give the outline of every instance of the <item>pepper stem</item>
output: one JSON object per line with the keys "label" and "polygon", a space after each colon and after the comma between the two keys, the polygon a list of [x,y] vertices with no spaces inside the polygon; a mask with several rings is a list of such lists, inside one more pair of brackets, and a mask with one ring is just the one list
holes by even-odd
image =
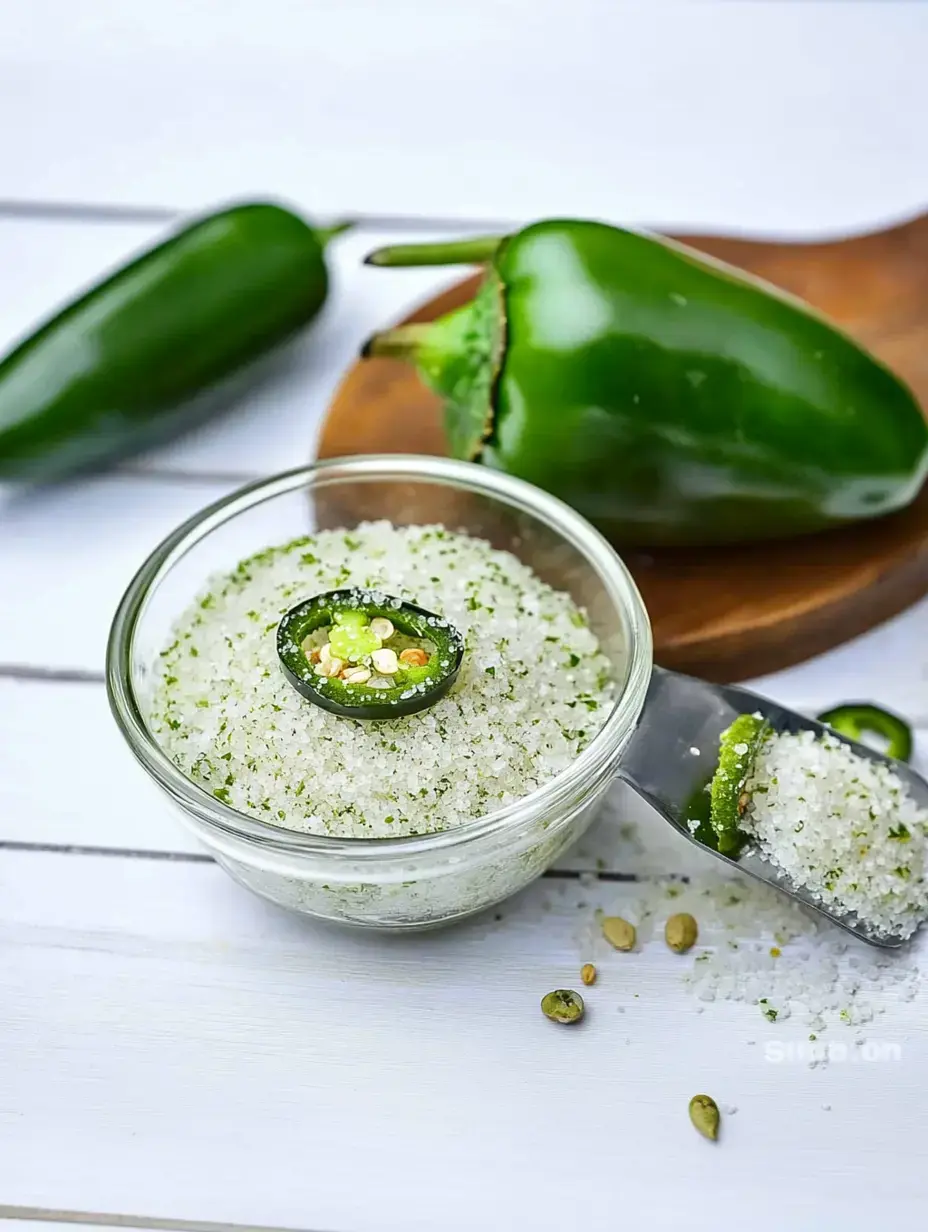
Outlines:
{"label": "pepper stem", "polygon": [[386,267],[440,266],[462,264],[481,264],[491,260],[504,236],[494,235],[452,241],[388,246],[374,251],[364,258],[364,264]]}
{"label": "pepper stem", "polygon": [[356,226],[356,221],[351,219],[346,219],[335,223],[328,227],[315,227],[316,236],[321,246],[325,248],[331,240],[343,233],[352,229]]}
{"label": "pepper stem", "polygon": [[474,299],[433,322],[403,325],[374,335],[361,351],[363,356],[391,356],[413,362],[425,384],[443,399],[445,432],[450,456],[470,460],[476,459],[492,428],[494,385],[501,366],[505,334],[504,308],[500,281],[491,267]]}
{"label": "pepper stem", "polygon": [[389,357],[414,361],[423,345],[433,331],[430,324],[410,324],[382,331],[373,335],[366,341],[361,350],[361,358],[376,357]]}

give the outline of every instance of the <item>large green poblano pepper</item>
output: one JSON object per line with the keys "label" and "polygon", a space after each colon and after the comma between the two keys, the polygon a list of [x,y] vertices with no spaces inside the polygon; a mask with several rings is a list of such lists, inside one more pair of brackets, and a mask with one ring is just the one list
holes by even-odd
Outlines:
{"label": "large green poblano pepper", "polygon": [[613,539],[645,545],[736,542],[807,533],[893,512],[912,502],[928,471],[928,426],[910,390],[887,368],[807,305],[751,276],[667,240],[590,221],[538,222],[511,236],[381,249],[367,258],[370,264],[393,266],[488,262],[485,280],[474,302],[429,325],[407,325],[373,336],[364,353],[413,358],[423,379],[444,398],[447,442],[453,456],[481,461],[554,492],[585,514]]}

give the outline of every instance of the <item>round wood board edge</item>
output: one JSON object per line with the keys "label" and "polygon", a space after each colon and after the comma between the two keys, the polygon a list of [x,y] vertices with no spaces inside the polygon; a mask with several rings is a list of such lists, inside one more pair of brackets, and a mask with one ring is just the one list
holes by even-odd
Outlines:
{"label": "round wood board edge", "polygon": [[[720,682],[747,680],[788,668],[831,649],[893,617],[928,593],[928,488],[908,510],[888,518],[821,535],[787,541],[715,549],[633,550],[619,548],[641,591],[651,619],[656,662],[668,668]],[[341,381],[325,418],[318,445],[319,459],[376,453],[446,454],[438,399],[422,385],[412,367],[398,360],[378,358],[358,361]],[[479,282],[479,274],[458,283],[420,306],[404,321],[430,321],[471,299]]]}

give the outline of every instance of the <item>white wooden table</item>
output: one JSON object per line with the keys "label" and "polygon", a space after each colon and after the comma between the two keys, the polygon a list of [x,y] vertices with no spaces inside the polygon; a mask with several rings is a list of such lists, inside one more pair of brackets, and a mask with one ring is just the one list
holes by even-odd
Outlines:
{"label": "white wooden table", "polygon": [[[660,947],[608,969],[588,1024],[573,1034],[551,1028],[536,1008],[543,991],[576,981],[593,905],[619,910],[639,887],[613,877],[689,872],[694,854],[621,792],[579,852],[549,877],[492,916],[442,933],[401,940],[335,932],[283,914],[232,885],[177,827],[120,742],[107,711],[101,673],[108,622],[123,587],[144,554],[181,519],[242,481],[307,459],[327,400],[362,337],[450,280],[439,271],[391,272],[360,269],[363,251],[396,236],[443,219],[520,219],[558,209],[649,222],[801,232],[858,227],[922,207],[928,194],[924,72],[928,9],[919,5],[529,3],[446,5],[360,3],[224,5],[163,0],[156,6],[34,0],[5,15],[0,57],[0,342],[13,339],[62,297],[161,232],[160,211],[202,205],[231,194],[275,191],[325,215],[361,212],[369,221],[335,248],[335,293],[292,378],[193,437],[110,474],[47,494],[0,491],[0,1227],[288,1228],[327,1232],[500,1229],[856,1229],[925,1215],[926,995],[883,1016],[879,1032],[901,1049],[893,1065],[820,1068],[765,1063],[756,1007],[720,1003],[701,1015]],[[928,603],[817,661],[755,684],[785,702],[810,711],[849,696],[872,697],[915,718],[922,766],[928,765]],[[701,1088],[739,1109],[715,1150],[692,1133],[684,1105]],[[618,839],[616,820],[637,819],[644,849]],[[767,1033],[788,1043],[805,1035],[789,1022]]]}

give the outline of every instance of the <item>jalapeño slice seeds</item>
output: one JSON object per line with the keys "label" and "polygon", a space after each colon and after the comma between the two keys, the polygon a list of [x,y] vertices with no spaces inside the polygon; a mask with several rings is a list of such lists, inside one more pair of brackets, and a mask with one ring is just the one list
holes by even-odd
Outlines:
{"label": "jalape\u00f1o slice seeds", "polygon": [[282,617],[277,630],[277,651],[286,678],[301,695],[327,711],[340,716],[364,720],[392,719],[425,710],[448,692],[457,677],[463,659],[464,641],[459,631],[441,616],[377,590],[351,588],[326,592],[297,604]]}

